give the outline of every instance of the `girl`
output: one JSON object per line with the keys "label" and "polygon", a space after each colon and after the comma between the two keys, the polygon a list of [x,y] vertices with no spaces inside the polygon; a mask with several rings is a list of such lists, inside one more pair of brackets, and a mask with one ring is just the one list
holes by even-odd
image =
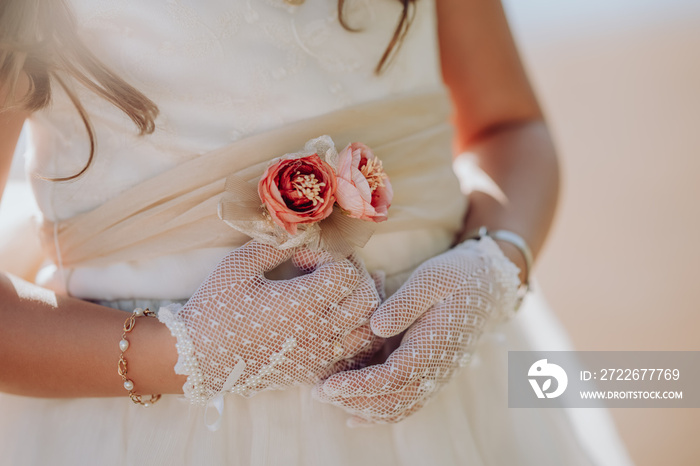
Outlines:
{"label": "girl", "polygon": [[[27,122],[31,141],[28,167],[43,219],[40,230],[48,263],[30,283],[8,273],[0,281],[1,338],[0,452],[7,464],[592,464],[591,452],[582,447],[568,418],[560,412],[507,410],[503,372],[506,349],[530,347],[522,325],[514,321],[475,347],[482,328],[515,310],[517,289],[529,281],[530,256],[539,252],[553,217],[558,185],[556,157],[541,112],[519,60],[500,3],[495,0],[387,0],[371,1],[289,0],[132,2],[7,0],[0,6],[1,162],[3,184],[21,127]],[[306,140],[328,133],[339,147],[360,140],[375,152],[395,193],[389,215],[359,254],[340,260],[302,249],[283,251],[245,238],[219,219],[216,206],[233,175],[255,180],[273,157],[300,150]],[[451,140],[454,154],[467,159],[491,180],[492,189],[472,189],[465,200],[451,170]],[[263,275],[291,257],[308,275],[269,281]],[[386,357],[367,361],[381,344]],[[454,138],[445,122],[451,107]],[[370,429],[348,429],[349,424],[372,425]]]}

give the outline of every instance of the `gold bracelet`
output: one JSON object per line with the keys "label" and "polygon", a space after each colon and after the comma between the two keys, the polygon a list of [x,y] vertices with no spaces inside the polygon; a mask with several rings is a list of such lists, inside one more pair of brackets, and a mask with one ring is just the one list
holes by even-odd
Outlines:
{"label": "gold bracelet", "polygon": [[129,342],[126,338],[128,333],[130,333],[135,327],[136,318],[144,316],[151,317],[156,317],[156,313],[148,309],[144,310],[140,308],[136,308],[126,320],[123,327],[123,333],[119,345],[121,352],[118,364],[118,373],[122,378],[124,384],[124,388],[128,391],[128,394],[133,403],[146,407],[149,407],[161,398],[161,394],[155,394],[151,396],[149,401],[143,401],[141,395],[134,392],[134,383],[127,376],[127,362],[123,354],[129,349]]}

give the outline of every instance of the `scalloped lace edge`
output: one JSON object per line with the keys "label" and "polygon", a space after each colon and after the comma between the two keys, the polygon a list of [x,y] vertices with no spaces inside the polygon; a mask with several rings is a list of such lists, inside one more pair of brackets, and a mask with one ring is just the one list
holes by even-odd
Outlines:
{"label": "scalloped lace edge", "polygon": [[498,293],[496,297],[502,312],[498,315],[494,316],[497,320],[504,321],[513,317],[516,313],[516,305],[518,302],[518,290],[520,286],[520,268],[513,263],[503,252],[491,237],[485,236],[478,240],[471,239],[457,245],[456,248],[473,251],[482,256],[494,274],[494,280],[498,286]]}
{"label": "scalloped lace edge", "polygon": [[176,374],[187,376],[187,380],[183,386],[184,395],[192,404],[204,406],[208,400],[204,383],[204,375],[195,356],[195,349],[184,322],[177,315],[183,307],[182,304],[174,303],[167,306],[161,307],[158,313],[158,318],[170,331],[172,335],[177,341],[176,346],[178,354],[178,359],[174,369]]}

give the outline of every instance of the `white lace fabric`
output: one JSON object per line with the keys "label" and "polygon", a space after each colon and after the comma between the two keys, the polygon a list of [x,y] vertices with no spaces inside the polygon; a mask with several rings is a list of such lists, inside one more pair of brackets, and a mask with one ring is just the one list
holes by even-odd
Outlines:
{"label": "white lace fabric", "polygon": [[310,385],[340,370],[362,367],[370,357],[377,339],[369,329],[369,318],[379,304],[379,295],[374,280],[357,260],[330,261],[330,256],[323,255],[313,263],[306,261],[305,267],[309,273],[289,280],[270,280],[263,275],[293,257],[294,250],[282,251],[270,246],[251,241],[227,255],[186,304],[162,308],[158,317],[177,339],[178,361],[175,372],[189,376],[183,390],[192,403],[202,404],[224,392],[249,396],[266,389],[281,389],[303,384]]}
{"label": "white lace fabric", "polygon": [[346,373],[333,375],[315,389],[316,398],[341,407],[354,415],[350,424],[398,422],[416,412],[450,381],[456,371],[468,365],[476,344],[487,322],[491,320],[502,320],[510,315],[516,307],[519,270],[489,237],[477,241],[470,240],[422,264],[401,288],[384,303],[372,317],[371,326],[375,334],[384,337],[397,335],[406,330],[400,347],[391,354],[385,363]]}

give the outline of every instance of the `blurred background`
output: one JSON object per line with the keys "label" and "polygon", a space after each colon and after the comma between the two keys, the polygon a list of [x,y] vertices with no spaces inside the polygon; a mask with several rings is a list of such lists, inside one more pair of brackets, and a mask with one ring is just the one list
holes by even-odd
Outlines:
{"label": "blurred background", "polygon": [[[700,0],[504,0],[511,24],[530,75],[547,115],[561,155],[564,181],[561,204],[552,236],[537,265],[539,284],[579,350],[700,350],[700,300],[697,296],[700,258],[700,47]],[[695,436],[700,430],[700,409],[618,409],[611,412],[637,466],[699,465],[700,445]],[[5,198],[22,196],[21,169],[17,163]],[[5,219],[22,214],[23,206],[5,202],[0,212]]]}
{"label": "blurred background", "polygon": [[[511,25],[531,78],[545,110],[562,159],[563,193],[554,229],[536,269],[540,287],[579,350],[700,350],[700,310],[697,281],[700,277],[700,65],[700,0],[504,0]],[[618,409],[611,412],[636,465],[700,465],[700,444],[695,437],[700,428],[700,409]]]}

